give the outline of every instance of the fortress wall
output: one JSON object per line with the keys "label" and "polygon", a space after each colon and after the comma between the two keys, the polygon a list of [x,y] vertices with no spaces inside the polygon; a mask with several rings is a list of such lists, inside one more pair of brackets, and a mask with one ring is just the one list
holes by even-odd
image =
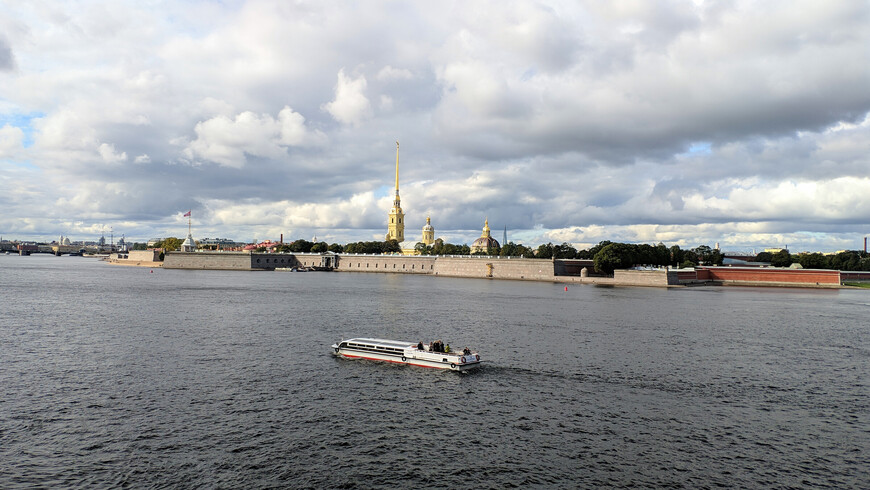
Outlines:
{"label": "fortress wall", "polygon": [[554,261],[555,275],[559,276],[566,275],[580,275],[583,268],[587,268],[587,272],[591,274],[595,272],[594,265],[594,260],[586,259],[557,259]]}
{"label": "fortress wall", "polygon": [[159,261],[159,256],[160,252],[157,250],[132,250],[128,252],[128,261],[140,261],[155,262]]}
{"label": "fortress wall", "polygon": [[234,253],[230,252],[214,253],[188,252],[167,252],[164,257],[164,263],[163,268],[168,269],[207,269],[230,270],[252,270],[251,258],[251,254],[247,253]]}
{"label": "fortress wall", "polygon": [[277,267],[293,267],[298,266],[298,260],[291,254],[253,254],[245,252],[170,252],[165,254],[163,267],[167,269],[193,269],[216,270],[271,270]]}
{"label": "fortress wall", "polygon": [[632,270],[615,270],[613,277],[608,277],[590,276],[586,277],[574,276],[555,276],[554,282],[566,283],[623,286],[639,286],[658,287],[676,286],[680,284],[677,271],[656,270],[652,271]]}
{"label": "fortress wall", "polygon": [[658,270],[650,271],[636,270],[615,270],[614,275],[615,283],[621,285],[646,286],[658,286],[679,285],[678,273],[676,271]]}
{"label": "fortress wall", "polygon": [[299,266],[299,260],[294,254],[274,253],[256,253],[250,255],[250,265],[252,269],[257,270],[259,269],[272,270],[276,268],[289,268]]}
{"label": "fortress wall", "polygon": [[553,262],[548,260],[524,259],[518,258],[476,257],[436,257],[434,268],[435,275],[442,275],[454,277],[466,277],[525,280],[555,280]]}
{"label": "fortress wall", "polygon": [[870,280],[870,272],[854,271],[841,271],[841,279],[844,281],[865,281]]}
{"label": "fortress wall", "polygon": [[436,258],[429,256],[374,255],[341,254],[337,261],[336,271],[351,272],[403,273],[414,274],[432,274]]}
{"label": "fortress wall", "polygon": [[802,285],[840,285],[840,271],[834,270],[754,268],[724,267],[698,268],[698,279],[705,279],[725,283],[739,284]]}

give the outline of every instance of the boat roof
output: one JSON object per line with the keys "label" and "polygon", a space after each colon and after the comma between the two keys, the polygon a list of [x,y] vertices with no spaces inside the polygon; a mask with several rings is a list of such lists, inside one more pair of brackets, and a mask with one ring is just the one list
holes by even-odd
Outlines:
{"label": "boat roof", "polygon": [[346,340],[345,342],[349,342],[362,343],[373,344],[396,348],[406,348],[417,344],[411,342],[392,340],[385,339],[365,338],[355,338]]}

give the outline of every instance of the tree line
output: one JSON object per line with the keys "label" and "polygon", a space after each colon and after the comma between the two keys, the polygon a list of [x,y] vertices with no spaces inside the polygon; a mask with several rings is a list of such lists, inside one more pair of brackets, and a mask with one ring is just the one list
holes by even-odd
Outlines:
{"label": "tree line", "polygon": [[845,271],[870,271],[870,254],[862,251],[851,250],[828,255],[817,253],[802,253],[793,255],[787,250],[781,250],[775,253],[763,252],[756,255],[755,262],[767,262],[776,267],[788,267],[795,263],[806,269],[829,269]]}

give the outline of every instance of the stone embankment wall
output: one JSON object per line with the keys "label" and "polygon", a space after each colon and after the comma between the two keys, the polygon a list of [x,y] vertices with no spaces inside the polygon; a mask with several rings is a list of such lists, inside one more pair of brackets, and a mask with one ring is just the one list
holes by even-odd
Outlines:
{"label": "stone embankment wall", "polygon": [[[362,254],[339,254],[334,271],[357,272],[392,273],[428,274],[434,274],[436,257],[426,256],[372,255]],[[311,262],[318,260],[316,265],[320,265],[320,257],[310,259]],[[306,263],[308,259],[300,258],[300,262]]]}
{"label": "stone embankment wall", "polygon": [[434,274],[443,276],[524,280],[553,281],[555,276],[553,262],[549,260],[513,258],[485,257],[473,257],[437,257],[434,266]]}
{"label": "stone embankment wall", "polygon": [[614,271],[613,277],[604,277],[590,276],[586,277],[578,276],[557,276],[553,279],[556,282],[601,285],[626,286],[664,287],[673,286],[677,286],[681,284],[676,271],[663,270],[618,270]]}
{"label": "stone embankment wall", "polygon": [[253,254],[245,252],[170,252],[165,254],[163,268],[168,269],[200,269],[223,270],[271,270],[277,267],[294,267],[300,265],[294,254]]}

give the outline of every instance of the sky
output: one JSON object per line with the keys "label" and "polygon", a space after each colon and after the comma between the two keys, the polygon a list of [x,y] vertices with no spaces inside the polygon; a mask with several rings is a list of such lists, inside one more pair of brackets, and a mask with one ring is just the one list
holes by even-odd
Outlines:
{"label": "sky", "polygon": [[530,246],[567,242],[582,250],[603,240],[693,247],[718,243],[724,251],[748,251],[787,246],[792,252],[861,249],[870,226],[870,2],[837,0],[693,1],[335,1],[0,1],[0,234],[4,239],[93,240],[110,233],[135,241],[188,234],[186,212],[190,209],[194,236],[252,241],[305,238],[336,242],[383,240],[393,196],[396,142],[400,141],[400,189],[408,239],[417,240],[428,215],[438,236],[451,243],[471,243],[488,220],[494,236]]}

